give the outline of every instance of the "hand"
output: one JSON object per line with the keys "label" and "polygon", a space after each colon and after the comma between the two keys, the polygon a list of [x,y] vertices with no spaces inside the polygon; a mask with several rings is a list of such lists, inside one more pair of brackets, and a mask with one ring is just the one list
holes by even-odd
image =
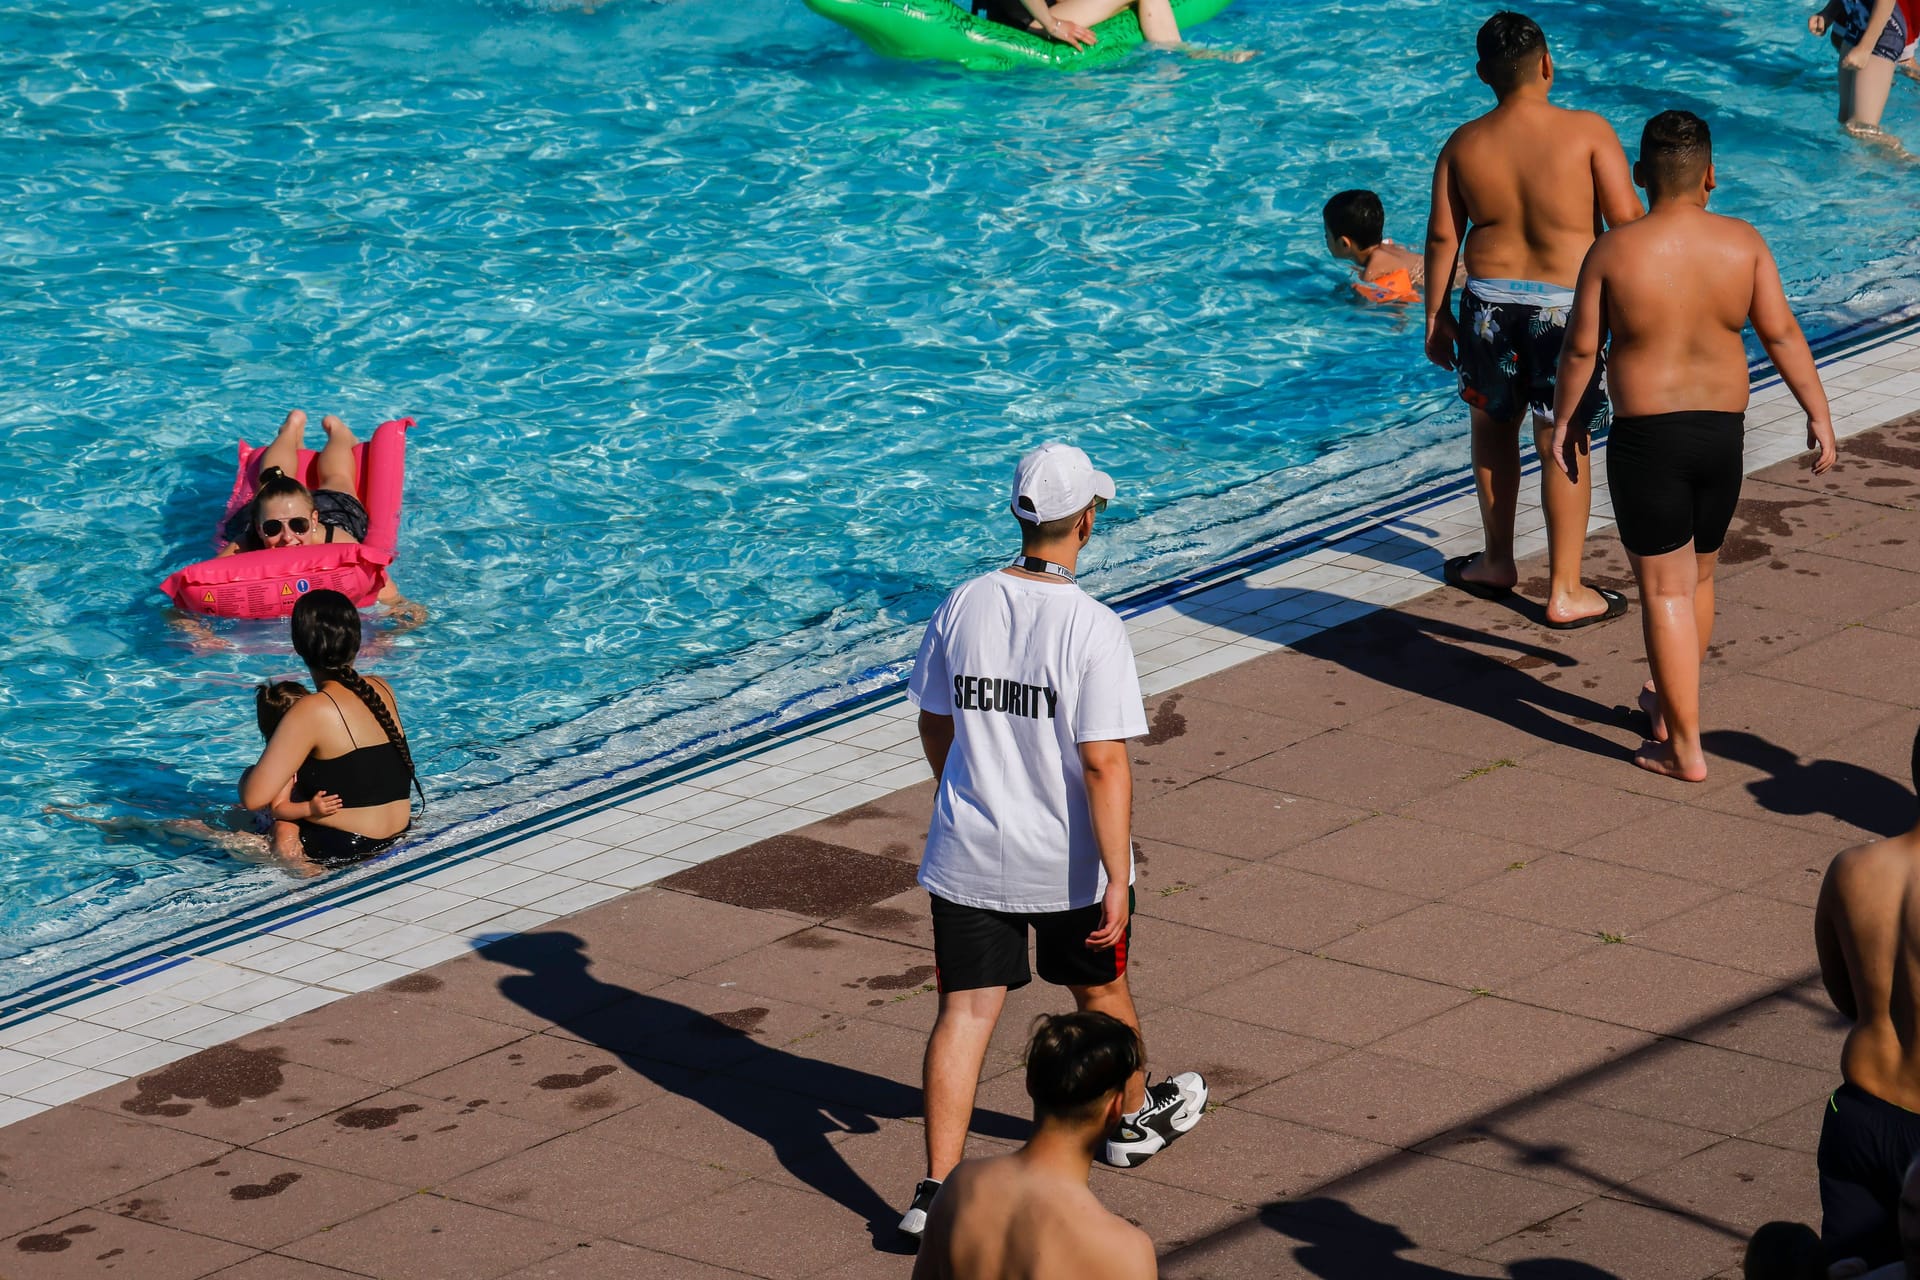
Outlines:
{"label": "hand", "polygon": [[1813,475],[1825,474],[1835,463],[1837,456],[1837,444],[1831,423],[1824,418],[1818,419],[1808,416],[1808,448],[1816,452],[1811,468]]}
{"label": "hand", "polygon": [[1550,453],[1553,461],[1572,483],[1579,483],[1580,459],[1589,453],[1589,432],[1585,426],[1576,429],[1566,423],[1556,423],[1550,446]]}
{"label": "hand", "polygon": [[1864,41],[1852,48],[1843,56],[1840,64],[1842,68],[1858,72],[1866,68],[1872,56],[1872,49]]}
{"label": "hand", "polygon": [[1098,38],[1090,29],[1068,20],[1056,19],[1044,27],[1045,33],[1055,41],[1068,44],[1077,50],[1097,43]]}
{"label": "hand", "polygon": [[1101,926],[1086,938],[1086,946],[1094,951],[1112,949],[1124,939],[1130,918],[1130,886],[1124,882],[1110,881],[1103,897]]}
{"label": "hand", "polygon": [[1432,363],[1450,371],[1457,367],[1458,330],[1454,317],[1444,309],[1435,313],[1428,325],[1425,343],[1426,356]]}
{"label": "hand", "polygon": [[1810,33],[1816,37],[1824,35],[1827,29],[1827,20],[1824,13],[1816,13],[1809,16],[1807,22],[1807,27]]}
{"label": "hand", "polygon": [[337,813],[344,807],[338,796],[332,793],[321,792],[314,795],[309,803],[312,817],[329,816]]}
{"label": "hand", "polygon": [[1850,1280],[1867,1274],[1871,1268],[1863,1258],[1853,1257],[1832,1263],[1826,1272],[1827,1280]]}

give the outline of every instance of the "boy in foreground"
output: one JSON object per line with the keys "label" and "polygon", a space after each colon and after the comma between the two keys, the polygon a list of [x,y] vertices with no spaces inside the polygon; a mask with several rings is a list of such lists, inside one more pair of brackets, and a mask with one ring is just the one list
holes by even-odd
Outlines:
{"label": "boy in foreground", "polygon": [[1808,345],[1788,305],[1771,252],[1753,226],[1705,211],[1716,182],[1707,123],[1690,112],[1668,110],[1646,123],[1634,176],[1652,205],[1646,217],[1599,237],[1583,264],[1559,367],[1551,458],[1570,479],[1578,474],[1588,432],[1576,411],[1604,343],[1615,411],[1606,457],[1617,526],[1640,587],[1644,636],[1653,677],[1639,698],[1653,730],[1633,759],[1643,769],[1687,781],[1703,782],[1708,772],[1700,737],[1699,681],[1714,622],[1713,568],[1739,498],[1744,472],[1743,436],[1750,386],[1742,329],[1750,321],[1777,370],[1805,413],[1815,475],[1831,468],[1837,452],[1826,399]]}
{"label": "boy in foreground", "polygon": [[1045,1277],[1051,1280],[1151,1280],[1158,1274],[1153,1245],[1145,1233],[1100,1206],[1087,1184],[1094,1158],[1121,1117],[1123,1090],[1143,1061],[1139,1040],[1128,1025],[1099,1012],[1083,1012],[1040,1018],[1027,1053],[1026,1088],[1034,1103],[1035,1131],[1025,1146],[1013,1154],[965,1161],[953,1170],[934,1201],[912,1280],[1002,1280],[1007,1277]]}

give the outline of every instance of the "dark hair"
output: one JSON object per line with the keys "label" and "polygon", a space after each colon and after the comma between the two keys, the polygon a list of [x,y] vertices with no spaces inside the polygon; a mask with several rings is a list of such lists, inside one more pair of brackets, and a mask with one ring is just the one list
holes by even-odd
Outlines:
{"label": "dark hair", "polygon": [[1525,71],[1546,51],[1544,31],[1531,19],[1514,11],[1500,11],[1484,22],[1477,35],[1476,48],[1481,73],[1491,87],[1501,93],[1519,85]]}
{"label": "dark hair", "polygon": [[1706,121],[1694,113],[1681,110],[1669,110],[1652,117],[1643,128],[1640,155],[1642,174],[1650,193],[1655,189],[1666,191],[1690,186],[1698,182],[1712,161],[1711,133]]}
{"label": "dark hair", "polygon": [[354,693],[374,717],[389,740],[397,747],[408,769],[411,783],[425,801],[408,743],[390,707],[366,679],[352,665],[361,645],[361,619],[358,611],[343,593],[325,588],[309,591],[296,602],[290,618],[293,648],[314,673],[317,682],[335,680]]}
{"label": "dark hair", "polygon": [[1372,248],[1382,242],[1384,231],[1384,211],[1379,196],[1370,190],[1356,189],[1339,192],[1329,199],[1323,207],[1323,220],[1327,231],[1331,236],[1347,238],[1358,249]]}
{"label": "dark hair", "polygon": [[1035,1105],[1036,1118],[1086,1118],[1094,1106],[1121,1088],[1143,1065],[1143,1049],[1134,1029],[1108,1014],[1090,1011],[1038,1017],[1035,1023],[1026,1060],[1026,1088]]}
{"label": "dark hair", "polygon": [[[1023,518],[1019,518],[1022,534],[1023,545],[1035,545],[1057,541],[1070,533],[1084,512],[1084,509],[1071,515],[1044,522],[1036,522]],[[1021,502],[1028,501],[1022,497]]]}
{"label": "dark hair", "polygon": [[1910,761],[1910,776],[1914,784],[1917,796],[1920,796],[1920,732],[1917,732],[1912,747]]}
{"label": "dark hair", "polygon": [[263,737],[270,738],[291,707],[310,692],[305,686],[295,681],[281,681],[261,684],[256,687],[256,716],[259,729]]}
{"label": "dark hair", "polygon": [[266,545],[258,534],[259,513],[266,502],[280,497],[303,496],[311,506],[313,502],[311,491],[297,480],[276,467],[263,472],[258,486],[247,510],[247,523],[243,546],[248,550],[263,550]]}
{"label": "dark hair", "polygon": [[1826,1275],[1819,1236],[1810,1226],[1799,1222],[1771,1221],[1758,1228],[1749,1240],[1743,1256],[1742,1273],[1744,1280],[1820,1280]]}

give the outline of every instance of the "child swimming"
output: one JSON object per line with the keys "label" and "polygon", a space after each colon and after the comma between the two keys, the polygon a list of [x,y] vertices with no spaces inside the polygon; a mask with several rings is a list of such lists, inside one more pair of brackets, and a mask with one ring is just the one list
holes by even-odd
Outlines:
{"label": "child swimming", "polygon": [[1828,35],[1840,59],[1838,68],[1839,120],[1853,135],[1873,140],[1898,152],[1905,149],[1880,126],[1897,66],[1912,67],[1920,24],[1920,0],[1829,0],[1822,10],[1808,17],[1808,31],[1817,36]]}
{"label": "child swimming", "polygon": [[1360,278],[1351,285],[1367,301],[1386,303],[1420,303],[1425,279],[1424,257],[1384,237],[1384,207],[1378,195],[1370,190],[1354,189],[1337,193],[1322,207],[1326,246],[1332,257],[1352,264]]}

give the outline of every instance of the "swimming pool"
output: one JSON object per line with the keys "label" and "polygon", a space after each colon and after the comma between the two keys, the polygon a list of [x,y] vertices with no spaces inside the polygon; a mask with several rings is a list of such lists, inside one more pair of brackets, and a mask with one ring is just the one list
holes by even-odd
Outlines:
{"label": "swimming pool", "polygon": [[[281,625],[220,624],[217,648],[172,625],[153,584],[199,552],[230,481],[234,437],[264,438],[289,406],[339,411],[364,432],[385,416],[416,415],[399,582],[436,615],[425,629],[380,639],[366,664],[398,684],[430,795],[427,828],[498,819],[560,786],[890,679],[944,589],[1007,551],[1001,488],[1016,452],[1047,436],[1076,439],[1120,479],[1121,501],[1088,566],[1095,591],[1119,593],[1459,467],[1464,421],[1446,376],[1422,361],[1416,321],[1355,304],[1321,246],[1317,208],[1338,187],[1376,186],[1398,239],[1418,238],[1430,155],[1449,125],[1482,104],[1468,52],[1484,4],[1404,0],[1384,30],[1373,7],[1243,1],[1199,35],[1264,51],[1243,67],[1146,54],[1101,74],[984,76],[879,61],[795,3],[621,3],[591,15],[500,3],[150,3],[0,5],[1,279],[9,339],[0,396],[0,532],[9,551],[1,597],[0,846],[0,990],[285,888],[275,875],[150,829],[111,833],[42,812],[51,803],[103,817],[217,815],[257,747],[247,690],[258,679],[298,673]],[[1670,104],[1711,116],[1724,186],[1715,206],[1761,223],[1814,333],[1918,299],[1911,172],[1851,147],[1831,125],[1831,53],[1804,35],[1802,5],[1610,6],[1533,5],[1556,46],[1564,100],[1605,111],[1623,132]],[[1888,124],[1912,127],[1916,95],[1902,82]]]}

